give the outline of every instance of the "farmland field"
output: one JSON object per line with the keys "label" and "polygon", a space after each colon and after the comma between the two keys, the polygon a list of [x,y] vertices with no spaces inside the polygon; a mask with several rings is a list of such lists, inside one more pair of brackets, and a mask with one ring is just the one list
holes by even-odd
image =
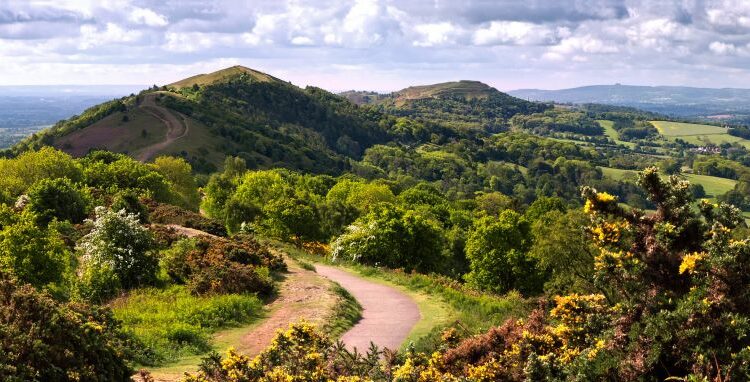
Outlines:
{"label": "farmland field", "polygon": [[635,147],[635,143],[623,141],[619,140],[619,135],[613,126],[615,122],[608,120],[596,120],[599,124],[604,130],[605,135],[611,139],[617,144],[624,145],[632,149]]}
{"label": "farmland field", "polygon": [[722,143],[739,143],[750,149],[750,141],[736,136],[729,135],[726,128],[716,126],[699,124],[664,121],[650,121],[659,132],[668,139],[674,140],[678,138],[695,145],[702,145],[713,144],[718,145]]}

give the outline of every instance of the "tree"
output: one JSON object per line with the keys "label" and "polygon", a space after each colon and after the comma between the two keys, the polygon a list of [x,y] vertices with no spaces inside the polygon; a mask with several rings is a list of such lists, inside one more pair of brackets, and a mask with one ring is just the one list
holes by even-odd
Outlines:
{"label": "tree", "polygon": [[178,205],[191,210],[197,211],[200,200],[195,179],[192,174],[192,167],[184,159],[180,158],[165,156],[157,157],[152,165],[155,170],[166,178],[172,185],[174,190],[178,196],[177,200],[175,201]]}
{"label": "tree", "polygon": [[535,219],[532,226],[533,244],[529,252],[529,256],[536,260],[539,268],[549,274],[549,279],[545,286],[545,290],[552,294],[583,293],[589,293],[601,291],[593,284],[594,262],[596,249],[587,234],[586,228],[590,222],[587,216],[577,209],[563,212],[554,208]]}
{"label": "tree", "polygon": [[338,237],[332,244],[332,255],[333,259],[344,258],[365,264],[386,266],[392,268],[402,268],[408,271],[414,270],[425,273],[440,271],[444,264],[443,250],[445,246],[445,235],[439,223],[428,215],[415,211],[403,211],[390,204],[385,204],[376,208],[371,212],[360,218],[347,228],[345,233]]}
{"label": "tree", "polygon": [[539,271],[535,260],[527,256],[527,252],[531,244],[530,224],[517,212],[510,210],[506,210],[501,213],[499,217],[485,216],[475,221],[466,244],[466,255],[470,262],[470,272],[465,276],[467,281],[476,288],[497,293],[505,293],[514,289],[526,294],[534,294],[541,291],[544,281],[543,273]]}
{"label": "tree", "polygon": [[534,222],[547,213],[551,211],[555,211],[564,212],[567,208],[564,201],[560,198],[556,197],[539,197],[529,206],[524,215],[527,220],[532,223]]}
{"label": "tree", "polygon": [[58,232],[54,228],[41,227],[37,225],[37,216],[30,212],[15,213],[6,207],[0,205],[0,272],[6,272],[27,283],[39,288],[55,283],[60,283],[72,258],[71,254]]}
{"label": "tree", "polygon": [[28,208],[39,217],[41,224],[47,224],[53,219],[57,219],[63,221],[69,221],[76,224],[81,223],[86,216],[89,205],[88,195],[76,188],[68,178],[59,178],[55,179],[43,179],[34,184],[27,192],[29,199]]}
{"label": "tree", "polygon": [[303,241],[320,239],[320,230],[318,224],[320,220],[314,208],[304,201],[300,199],[291,197],[271,201],[263,207],[262,211],[265,217],[263,225],[271,235],[286,240],[292,238],[295,242],[301,245]]}
{"label": "tree", "polygon": [[128,289],[139,286],[152,284],[156,279],[156,273],[158,269],[158,262],[151,252],[154,246],[153,240],[148,230],[139,224],[139,217],[135,214],[128,213],[123,210],[115,212],[102,207],[96,207],[96,217],[91,232],[82,238],[79,243],[79,247],[83,254],[82,260],[83,266],[97,273],[100,269],[109,270],[116,276],[116,280],[122,288]]}

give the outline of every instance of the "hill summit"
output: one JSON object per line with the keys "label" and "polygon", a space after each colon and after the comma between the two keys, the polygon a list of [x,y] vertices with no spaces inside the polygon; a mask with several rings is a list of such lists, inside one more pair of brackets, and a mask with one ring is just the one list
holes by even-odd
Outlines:
{"label": "hill summit", "polygon": [[427,85],[409,87],[395,93],[396,100],[407,100],[433,98],[460,97],[467,99],[485,99],[500,92],[496,89],[488,85],[478,81],[460,80],[462,81],[449,82]]}
{"label": "hill summit", "polygon": [[265,73],[239,65],[230,67],[206,74],[198,74],[167,85],[167,87],[172,87],[177,89],[195,86],[193,85],[203,86],[221,83],[240,76],[245,75],[256,81],[263,82],[284,82],[279,79]]}

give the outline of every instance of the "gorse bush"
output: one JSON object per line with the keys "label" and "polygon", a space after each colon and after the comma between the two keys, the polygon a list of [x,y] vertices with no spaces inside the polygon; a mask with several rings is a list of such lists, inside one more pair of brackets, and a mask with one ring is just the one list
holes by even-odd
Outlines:
{"label": "gorse bush", "polygon": [[132,359],[138,346],[121,331],[119,322],[115,320],[107,309],[72,303],[61,303],[29,286],[13,281],[5,272],[0,272],[0,380],[11,382],[34,381],[129,381],[132,371],[126,360]]}
{"label": "gorse bush", "polygon": [[186,284],[191,292],[198,295],[210,294],[255,292],[268,295],[273,289],[273,284],[268,270],[278,271],[285,270],[286,266],[281,257],[272,253],[267,248],[248,236],[239,235],[230,239],[205,237],[200,237],[178,241],[169,250],[163,251],[162,264],[168,275],[174,282]]}
{"label": "gorse bush", "polygon": [[[105,295],[98,295],[97,290],[109,280],[126,289],[152,284],[156,279],[158,267],[158,261],[152,251],[154,247],[154,241],[149,231],[139,223],[139,217],[134,214],[130,214],[122,210],[115,212],[102,207],[96,207],[96,218],[92,223],[92,231],[81,239],[78,246],[82,253],[81,262],[84,270],[83,277],[79,281],[82,297],[95,300],[110,297]],[[104,290],[118,290],[114,286]]]}

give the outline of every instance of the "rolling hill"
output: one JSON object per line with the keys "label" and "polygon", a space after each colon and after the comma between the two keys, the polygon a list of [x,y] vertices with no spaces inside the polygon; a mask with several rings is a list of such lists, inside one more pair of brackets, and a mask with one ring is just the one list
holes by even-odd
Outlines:
{"label": "rolling hill", "polygon": [[347,167],[349,158],[356,158],[371,144],[387,142],[390,137],[386,129],[378,124],[379,113],[364,113],[359,107],[338,96],[318,88],[300,88],[266,74],[247,68],[236,66],[215,72],[194,76],[163,87],[147,89],[137,95],[125,97],[98,105],[25,140],[14,147],[12,153],[49,144],[76,156],[82,156],[94,148],[126,153],[146,162],[159,155],[176,155],[184,157],[200,172],[210,172],[219,167],[226,155],[242,156],[252,168],[263,168],[277,166],[320,172],[336,173]]}
{"label": "rolling hill", "polygon": [[509,95],[479,81],[459,81],[409,87],[387,95],[369,92],[361,92],[351,91],[340,94],[355,103],[375,105],[381,111],[400,117],[408,117],[427,124],[442,127],[447,130],[493,132],[498,131],[507,125],[507,120],[515,114],[529,114],[546,110],[550,106],[539,103],[526,101]]}
{"label": "rolling hill", "polygon": [[196,75],[165,86],[149,88],[137,94],[103,103],[24,140],[10,150],[11,155],[50,144],[77,157],[97,148],[128,154],[142,161],[149,161],[160,155],[184,156],[197,171],[207,173],[220,168],[226,155],[243,157],[251,168],[283,167],[314,172],[336,174],[349,168],[351,161],[360,159],[365,149],[375,144],[394,142],[409,144],[425,142],[434,133],[450,139],[467,134],[486,134],[504,129],[510,117],[519,113],[532,113],[549,109],[548,105],[517,99],[478,81],[462,81],[410,87],[389,95],[364,92],[348,92],[341,96],[313,87],[301,88],[264,73],[240,66],[233,66],[216,72]]}

